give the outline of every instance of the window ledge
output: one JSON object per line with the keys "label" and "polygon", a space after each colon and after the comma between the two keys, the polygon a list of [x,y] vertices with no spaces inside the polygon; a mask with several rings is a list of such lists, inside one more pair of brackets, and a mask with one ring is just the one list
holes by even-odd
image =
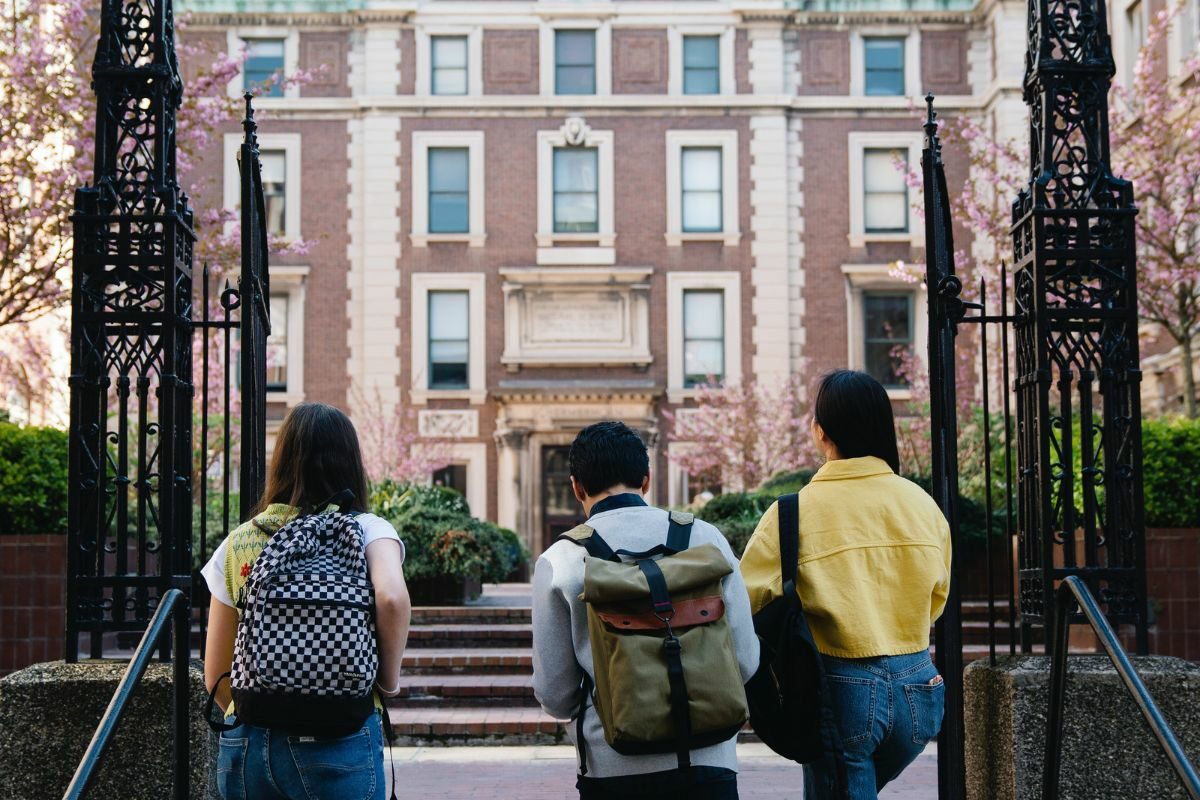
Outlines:
{"label": "window ledge", "polygon": [[467,400],[473,405],[481,405],[486,401],[487,391],[483,389],[414,389],[410,392],[412,404],[417,405],[426,405],[429,401],[446,400]]}
{"label": "window ledge", "polygon": [[848,236],[850,247],[862,248],[869,243],[907,243],[913,246],[923,246],[923,238],[913,232],[897,233],[873,233],[851,232]]}
{"label": "window ledge", "polygon": [[698,399],[699,394],[699,390],[695,388],[686,388],[676,387],[667,389],[667,399],[669,403],[676,404],[680,404]]}
{"label": "window ledge", "polygon": [[574,245],[583,244],[592,244],[599,247],[614,247],[616,236],[613,232],[591,233],[566,233],[538,232],[536,236],[537,247],[550,247],[562,244]]}
{"label": "window ledge", "polygon": [[907,401],[913,399],[913,392],[911,388],[885,388],[888,396],[890,400],[896,400]]}
{"label": "window ledge", "polygon": [[414,233],[409,236],[414,247],[425,247],[430,244],[449,243],[464,243],[472,247],[483,247],[486,241],[486,233],[468,233],[462,234],[434,233],[426,233],[422,234]]}
{"label": "window ledge", "polygon": [[274,390],[268,390],[266,396],[267,403],[284,403],[289,409],[297,405],[305,400],[305,395],[302,391]]}
{"label": "window ledge", "polygon": [[703,233],[689,232],[669,232],[664,235],[668,246],[680,246],[685,243],[698,242],[718,242],[726,246],[735,246],[739,243],[741,236],[740,232],[735,230],[726,232],[707,232]]}

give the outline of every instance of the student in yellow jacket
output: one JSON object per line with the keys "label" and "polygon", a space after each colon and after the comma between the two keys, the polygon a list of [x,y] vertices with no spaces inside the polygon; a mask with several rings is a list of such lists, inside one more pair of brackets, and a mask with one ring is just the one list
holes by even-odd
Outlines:
{"label": "student in yellow jacket", "polygon": [[[816,395],[811,433],[826,462],[799,495],[800,541],[797,586],[813,636],[825,662],[837,721],[845,751],[851,800],[873,799],[884,785],[898,776],[939,732],[944,708],[944,685],[929,655],[929,626],[941,615],[948,593],[951,550],[948,524],[934,500],[920,487],[898,475],[899,461],[891,404],[883,385],[865,373],[841,370],[824,377]],[[778,507],[774,505],[765,513],[744,552],[740,568],[755,612],[782,593],[779,554]],[[805,799],[832,798],[831,776],[819,767],[805,766]]]}

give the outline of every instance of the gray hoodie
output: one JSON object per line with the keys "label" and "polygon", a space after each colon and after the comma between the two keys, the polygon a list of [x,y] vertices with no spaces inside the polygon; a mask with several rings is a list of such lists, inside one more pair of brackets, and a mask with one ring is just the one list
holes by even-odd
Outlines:
{"label": "gray hoodie", "polygon": [[[534,693],[544,710],[560,720],[576,716],[582,665],[594,680],[588,635],[586,605],[578,598],[583,591],[585,549],[572,542],[557,542],[537,559],[533,581],[533,643]],[[710,524],[696,520],[691,535],[691,546],[710,543],[718,547],[734,569],[722,582],[722,592],[743,682],[750,678],[758,667],[759,649],[753,628],[749,599],[738,568],[738,562],[723,535]],[[617,508],[594,515],[587,523],[615,550],[645,551],[665,542],[670,518],[665,511],[647,506]],[[678,766],[675,754],[627,756],[616,753],[606,742],[599,717],[590,704],[585,715],[584,734],[589,777],[600,778],[674,770]],[[737,770],[736,736],[722,743],[691,752],[692,764]],[[575,739],[575,725],[570,725],[568,734]]]}

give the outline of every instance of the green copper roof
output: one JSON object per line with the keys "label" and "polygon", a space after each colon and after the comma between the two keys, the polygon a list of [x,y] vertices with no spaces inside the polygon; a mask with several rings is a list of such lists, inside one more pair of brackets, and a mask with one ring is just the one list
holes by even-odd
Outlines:
{"label": "green copper roof", "polygon": [[181,12],[208,13],[340,13],[359,10],[365,6],[365,0],[178,0],[177,7]]}
{"label": "green copper roof", "polygon": [[877,12],[967,11],[975,7],[977,0],[783,0],[786,7],[802,11],[825,12],[852,12],[857,13],[879,11]]}

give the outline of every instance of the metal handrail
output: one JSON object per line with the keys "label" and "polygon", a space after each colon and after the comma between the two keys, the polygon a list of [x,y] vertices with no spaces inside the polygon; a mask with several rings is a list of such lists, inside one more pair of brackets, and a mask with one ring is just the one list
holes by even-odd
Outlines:
{"label": "metal handrail", "polygon": [[[74,775],[71,782],[63,796],[63,800],[80,800],[91,787],[112,736],[133,692],[137,687],[146,670],[155,650],[155,646],[177,606],[185,602],[184,592],[177,588],[173,588],[164,593],[150,621]],[[175,797],[187,797],[188,787],[176,780]],[[175,659],[189,659],[189,652],[175,652]],[[176,691],[187,691],[186,687],[176,687]]]}
{"label": "metal handrail", "polygon": [[1090,590],[1079,576],[1068,576],[1058,587],[1053,631],[1054,635],[1043,783],[1043,800],[1058,800],[1061,753],[1056,744],[1061,740],[1066,683],[1067,649],[1070,618],[1077,605],[1096,634],[1124,684],[1146,720],[1190,798],[1200,800],[1200,780],[1175,735],[1132,665],[1110,624],[1101,611]]}

